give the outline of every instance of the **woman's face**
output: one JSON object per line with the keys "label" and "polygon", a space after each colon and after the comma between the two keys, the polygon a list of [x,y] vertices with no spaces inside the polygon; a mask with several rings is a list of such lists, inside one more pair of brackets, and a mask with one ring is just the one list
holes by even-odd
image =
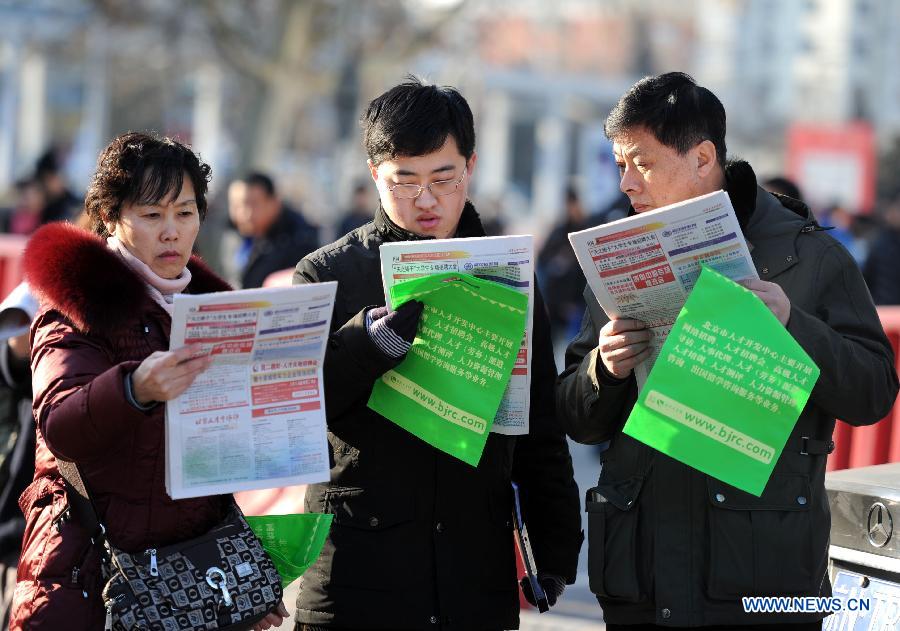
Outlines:
{"label": "woman's face", "polygon": [[151,270],[161,277],[171,280],[179,276],[190,258],[192,248],[200,227],[200,219],[193,186],[189,177],[185,174],[181,191],[177,195],[166,198],[154,205],[134,204],[123,205],[119,219],[115,222],[106,222],[108,233],[118,238],[130,253],[149,266]]}

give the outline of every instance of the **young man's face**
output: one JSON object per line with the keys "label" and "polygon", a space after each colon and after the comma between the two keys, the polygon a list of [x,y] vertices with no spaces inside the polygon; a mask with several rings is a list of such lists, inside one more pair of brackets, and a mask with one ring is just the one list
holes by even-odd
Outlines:
{"label": "young man's face", "polygon": [[[449,238],[455,234],[467,197],[468,185],[474,170],[477,157],[474,153],[468,161],[460,154],[456,141],[449,135],[443,146],[438,150],[426,155],[393,158],[377,165],[369,164],[371,175],[377,186],[382,206],[390,219],[400,227],[417,235],[439,238]],[[424,187],[439,182],[447,183],[434,185],[435,192],[453,191],[448,194],[436,196],[429,188],[424,188],[416,199],[402,198],[404,188],[390,190],[397,185],[416,185]]]}
{"label": "young man's face", "polygon": [[723,186],[724,182],[716,161],[714,145],[709,141],[703,141],[683,154],[659,142],[651,132],[642,126],[630,129],[613,139],[613,151],[620,174],[620,188],[628,197],[636,212],[641,213],[718,190]]}

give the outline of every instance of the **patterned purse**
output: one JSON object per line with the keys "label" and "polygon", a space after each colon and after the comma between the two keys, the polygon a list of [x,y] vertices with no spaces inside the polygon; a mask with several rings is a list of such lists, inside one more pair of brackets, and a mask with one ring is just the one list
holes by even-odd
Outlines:
{"label": "patterned purse", "polygon": [[232,502],[227,515],[220,523],[204,535],[162,548],[130,553],[118,550],[110,544],[82,479],[74,464],[57,461],[67,485],[70,507],[81,524],[93,533],[92,540],[101,550],[105,584],[102,595],[106,610],[105,631],[175,631],[184,629],[227,630],[246,629],[275,609],[282,600],[281,578],[258,538],[249,527],[239,507]]}
{"label": "patterned purse", "polygon": [[281,579],[272,562],[236,505],[232,505],[229,516],[209,532],[197,538],[163,548],[131,554],[116,550],[107,543],[110,561],[103,566],[111,573],[103,590],[103,597],[106,608],[106,630],[118,631],[140,629],[165,631],[187,629],[246,629],[275,609],[282,599]]}

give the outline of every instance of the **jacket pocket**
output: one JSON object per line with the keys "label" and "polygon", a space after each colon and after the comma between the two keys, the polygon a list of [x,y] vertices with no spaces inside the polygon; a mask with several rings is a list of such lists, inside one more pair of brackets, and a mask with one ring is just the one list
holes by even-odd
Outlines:
{"label": "jacket pocket", "polygon": [[588,561],[589,585],[592,592],[601,597],[629,602],[639,602],[646,599],[647,590],[639,575],[641,567],[638,551],[638,527],[640,512],[637,501],[644,481],[644,476],[634,476],[618,482],[603,482],[587,491],[586,508],[588,515]]}
{"label": "jacket pocket", "polygon": [[411,526],[416,515],[412,495],[397,489],[332,488],[325,491],[325,511],[334,514],[333,524],[319,563],[320,578],[327,584],[364,587],[368,589],[397,589],[410,581],[410,569],[415,560],[407,553],[408,543],[416,534]]}
{"label": "jacket pocket", "polygon": [[813,503],[808,476],[773,475],[763,495],[758,498],[712,478],[707,478],[710,540],[708,564],[707,593],[713,599],[733,600],[747,595],[802,595],[814,592],[813,565],[813,537],[810,508]]}

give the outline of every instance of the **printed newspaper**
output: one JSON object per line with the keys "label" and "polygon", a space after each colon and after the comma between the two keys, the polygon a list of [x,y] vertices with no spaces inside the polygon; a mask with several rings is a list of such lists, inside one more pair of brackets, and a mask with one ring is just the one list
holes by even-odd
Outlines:
{"label": "printed newspaper", "polygon": [[381,266],[386,304],[391,305],[390,286],[427,275],[451,272],[460,272],[507,285],[529,296],[525,333],[510,380],[496,416],[491,432],[508,435],[525,435],[529,430],[530,360],[532,351],[533,293],[534,278],[533,239],[532,235],[415,241],[385,244],[380,247]]}
{"label": "printed newspaper", "polygon": [[322,368],[337,284],[332,282],[286,288],[255,289],[199,295],[176,295],[170,343],[172,350],[193,342],[214,356],[212,365],[182,395],[166,404],[166,487],[173,499],[328,481],[329,471]]}
{"label": "printed newspaper", "polygon": [[638,387],[642,387],[679,312],[705,264],[733,280],[759,279],[728,195],[723,190],[712,193],[571,234],[569,238],[592,292],[608,317],[637,319],[647,324],[651,331],[651,357],[634,369]]}

